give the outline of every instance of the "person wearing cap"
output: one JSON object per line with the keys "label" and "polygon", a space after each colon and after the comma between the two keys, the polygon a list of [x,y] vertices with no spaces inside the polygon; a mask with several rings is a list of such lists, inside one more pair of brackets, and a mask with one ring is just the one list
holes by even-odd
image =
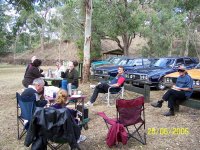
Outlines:
{"label": "person wearing cap", "polygon": [[185,100],[191,96],[193,91],[193,79],[189,76],[185,67],[183,66],[181,66],[178,68],[179,76],[177,79],[176,84],[172,86],[172,88],[165,93],[160,101],[151,104],[152,106],[157,108],[161,108],[164,101],[168,101],[168,103],[169,111],[165,113],[164,112],[164,116],[173,116],[175,115],[175,111],[177,111],[179,110],[179,106],[176,104],[179,102],[181,102]]}

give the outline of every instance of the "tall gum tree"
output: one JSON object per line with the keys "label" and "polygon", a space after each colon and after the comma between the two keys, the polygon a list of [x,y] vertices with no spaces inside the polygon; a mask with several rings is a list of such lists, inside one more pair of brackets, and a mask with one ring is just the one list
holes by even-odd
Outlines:
{"label": "tall gum tree", "polygon": [[85,10],[86,14],[85,21],[85,35],[84,46],[84,50],[83,67],[83,82],[85,82],[89,81],[90,65],[90,54],[91,38],[91,32],[92,16],[92,0],[85,0]]}

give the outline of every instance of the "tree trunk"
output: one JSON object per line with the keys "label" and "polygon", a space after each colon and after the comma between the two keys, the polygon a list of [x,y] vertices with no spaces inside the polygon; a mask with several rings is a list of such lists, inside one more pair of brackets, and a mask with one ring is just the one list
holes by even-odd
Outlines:
{"label": "tree trunk", "polygon": [[[186,38],[185,52],[184,52],[184,56],[188,56],[188,53],[189,53],[189,41],[190,41],[190,36],[188,31],[187,38]],[[189,31],[189,30],[188,30]]]}
{"label": "tree trunk", "polygon": [[86,12],[85,27],[85,35],[84,46],[84,50],[83,67],[83,82],[85,83],[89,81],[90,65],[90,54],[91,38],[91,30],[92,14],[92,0],[85,0],[85,8]]}
{"label": "tree trunk", "polygon": [[127,34],[127,33],[123,35],[122,34],[123,45],[123,49],[122,50],[124,51],[124,55],[127,56],[129,56],[129,49],[131,42],[132,44],[132,39],[133,37]]}
{"label": "tree trunk", "polygon": [[44,33],[43,29],[43,25],[40,33],[40,41],[41,47],[41,51],[44,51],[44,35],[43,31]]}
{"label": "tree trunk", "polygon": [[168,56],[172,56],[173,44],[174,41],[173,38],[174,40],[173,36],[170,40],[170,47],[168,52]]}

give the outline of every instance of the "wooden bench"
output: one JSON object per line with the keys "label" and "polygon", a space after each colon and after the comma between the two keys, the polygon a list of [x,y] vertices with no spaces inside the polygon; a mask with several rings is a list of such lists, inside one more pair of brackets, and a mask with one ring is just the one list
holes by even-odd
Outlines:
{"label": "wooden bench", "polygon": [[124,84],[125,91],[126,90],[131,91],[136,93],[144,95],[145,101],[146,102],[150,102],[150,86],[147,84],[144,85],[144,87],[137,87],[133,86],[130,84]]}
{"label": "wooden bench", "polygon": [[[145,99],[145,102],[150,102],[150,86],[147,84],[144,85],[144,87],[137,87],[127,84],[124,85],[125,90],[126,90],[138,93],[144,95]],[[181,105],[192,108],[200,110],[200,100],[192,98],[190,98],[185,101],[179,104]]]}
{"label": "wooden bench", "polygon": [[200,110],[200,100],[195,99],[191,98],[179,104],[181,105],[192,108]]}

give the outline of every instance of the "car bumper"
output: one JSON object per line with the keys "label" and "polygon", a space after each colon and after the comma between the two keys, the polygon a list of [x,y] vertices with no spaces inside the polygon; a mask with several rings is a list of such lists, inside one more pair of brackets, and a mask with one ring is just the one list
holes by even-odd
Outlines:
{"label": "car bumper", "polygon": [[146,80],[137,80],[127,79],[126,81],[130,83],[132,83],[132,85],[139,85],[143,86],[141,85],[147,84],[153,87],[157,85],[159,83],[157,82],[153,82]]}

